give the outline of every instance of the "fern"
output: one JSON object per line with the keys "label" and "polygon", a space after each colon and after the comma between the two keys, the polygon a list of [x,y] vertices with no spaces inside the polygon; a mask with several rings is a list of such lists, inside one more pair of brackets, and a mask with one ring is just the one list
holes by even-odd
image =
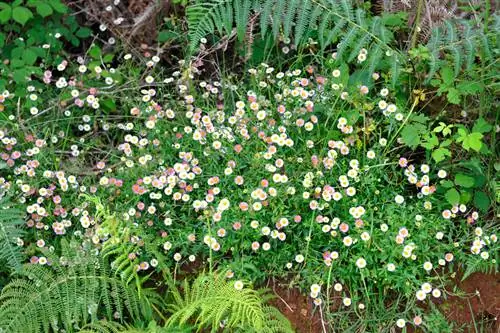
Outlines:
{"label": "fern", "polygon": [[66,332],[73,332],[73,326],[96,321],[98,316],[102,315],[111,320],[118,316],[120,322],[126,318],[134,320],[141,318],[151,318],[151,304],[146,296],[150,295],[150,290],[143,290],[143,297],[140,297],[137,288],[129,285],[125,282],[112,276],[110,266],[103,258],[90,255],[81,251],[76,244],[62,241],[62,254],[60,258],[47,253],[50,265],[26,264],[21,274],[22,278],[16,279],[12,281],[4,287],[0,296],[0,328],[3,332],[16,333],[28,333],[56,331],[63,327]]}
{"label": "fern", "polygon": [[469,21],[454,21],[450,20],[444,22],[443,26],[434,28],[426,45],[430,53],[429,68],[426,82],[430,81],[441,67],[444,62],[445,56],[448,56],[453,65],[455,78],[464,69],[471,69],[477,55],[479,57],[482,64],[488,64],[496,61],[496,55],[494,55],[492,49],[498,53],[497,26],[500,16],[496,14],[492,19],[493,23],[489,33],[485,33],[484,26],[475,26]]}
{"label": "fern", "polygon": [[16,240],[23,237],[24,231],[21,227],[24,223],[24,212],[13,207],[13,203],[6,197],[0,199],[0,262],[6,262],[9,268],[19,271],[22,269],[24,261],[24,255],[20,247],[16,245]]}
{"label": "fern", "polygon": [[[384,65],[384,55],[388,52],[392,55],[387,59],[391,69],[393,86],[398,80],[399,76],[406,64],[404,53],[392,47],[394,36],[379,17],[370,17],[364,9],[355,9],[352,0],[211,0],[205,1],[197,0],[186,8],[186,14],[189,30],[190,49],[194,52],[198,47],[201,39],[217,31],[221,34],[231,35],[235,27],[238,39],[243,40],[252,11],[258,17],[261,36],[267,35],[270,27],[275,40],[280,36],[293,39],[296,47],[314,34],[322,50],[333,45],[337,46],[337,60],[351,62],[355,60],[361,49],[367,49],[367,70],[371,73]],[[474,26],[468,21],[445,20],[442,26],[433,28],[426,46],[429,51],[429,66],[426,83],[430,81],[443,65],[445,59],[449,58],[453,65],[455,76],[465,69],[470,69],[478,53],[483,63],[488,63],[495,60],[497,48],[496,36],[500,22],[499,15],[495,14],[492,18],[491,29],[485,29],[484,25]]]}
{"label": "fern", "polygon": [[290,323],[278,310],[265,304],[268,297],[264,291],[258,291],[247,287],[240,290],[235,289],[234,282],[226,279],[223,273],[216,272],[209,274],[200,274],[191,285],[185,280],[182,286],[182,294],[176,286],[172,278],[167,275],[166,279],[173,302],[169,307],[172,313],[167,323],[168,327],[193,321],[199,330],[208,328],[215,333],[224,320],[226,329],[239,329],[245,332],[293,332]]}
{"label": "fern", "polygon": [[367,17],[363,9],[355,10],[350,0],[219,0],[211,0],[207,1],[196,1],[185,10],[189,29],[190,50],[195,51],[198,47],[201,39],[217,31],[221,34],[231,34],[235,25],[237,38],[241,41],[245,35],[251,10],[260,18],[260,32],[263,37],[270,27],[276,40],[280,34],[285,38],[292,38],[296,46],[310,36],[310,29],[316,30],[319,43],[323,50],[334,43],[338,46],[338,58],[354,59],[362,48],[370,50],[372,45],[377,48],[377,59],[371,63],[376,64],[384,52],[380,52],[380,48],[398,53],[389,46],[392,41],[388,36],[387,30],[380,19]]}

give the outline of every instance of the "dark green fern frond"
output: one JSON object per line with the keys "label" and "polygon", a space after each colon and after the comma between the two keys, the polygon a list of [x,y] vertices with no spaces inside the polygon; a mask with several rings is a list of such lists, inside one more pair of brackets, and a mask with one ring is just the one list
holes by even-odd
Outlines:
{"label": "dark green fern frond", "polygon": [[280,34],[284,38],[291,38],[296,46],[310,36],[311,30],[315,30],[320,46],[323,50],[337,42],[339,58],[343,58],[344,54],[351,60],[357,56],[356,52],[365,47],[368,51],[371,45],[378,45],[386,50],[391,50],[389,45],[392,41],[378,36],[383,22],[379,19],[373,22],[371,17],[366,16],[366,11],[359,9],[355,9],[351,0],[232,0],[211,0],[207,1],[198,1],[187,7],[186,13],[189,29],[189,35],[191,50],[196,50],[199,44],[200,39],[215,32],[230,34],[234,24],[239,40],[243,39],[247,28],[249,15],[252,10],[257,14],[260,21],[260,32],[263,37],[270,26],[276,40]]}
{"label": "dark green fern frond", "polygon": [[443,27],[438,27],[432,30],[430,39],[426,45],[430,55],[429,64],[429,70],[427,76],[427,82],[431,81],[435,74],[441,67],[445,58],[449,58],[454,67],[454,75],[457,76],[464,68],[469,70],[477,59],[485,65],[497,60],[494,54],[498,49],[498,30],[496,25],[499,19],[499,15],[495,14],[492,19],[491,26],[487,29],[486,23],[479,25],[475,25],[469,21],[445,21]]}
{"label": "dark green fern frond", "polygon": [[60,328],[64,328],[68,332],[72,332],[75,324],[84,324],[96,321],[98,316],[104,316],[110,320],[122,321],[127,318],[134,320],[141,318],[151,318],[152,314],[151,305],[145,297],[140,297],[136,286],[132,286],[123,281],[112,276],[109,264],[101,257],[97,257],[83,252],[73,243],[62,242],[63,252],[60,258],[47,252],[48,265],[30,264],[25,265],[20,278],[12,281],[4,287],[0,296],[0,327],[4,332],[23,333],[56,331]]}
{"label": "dark green fern frond", "polygon": [[16,243],[17,239],[22,239],[24,232],[22,226],[24,223],[24,212],[14,207],[14,204],[6,197],[0,199],[0,263],[5,262],[8,266],[10,268],[18,271],[22,269],[24,261],[24,255],[20,247]]}
{"label": "dark green fern frond", "polygon": [[190,284],[184,281],[182,294],[175,286],[173,280],[167,276],[167,280],[174,303],[170,306],[172,314],[167,323],[169,327],[193,321],[198,329],[208,328],[215,332],[219,329],[220,322],[224,322],[227,329],[243,329],[247,332],[253,330],[259,332],[292,332],[289,322],[267,306],[260,292],[250,288],[236,289],[233,281],[228,280],[223,273],[216,272],[211,274],[201,274]]}

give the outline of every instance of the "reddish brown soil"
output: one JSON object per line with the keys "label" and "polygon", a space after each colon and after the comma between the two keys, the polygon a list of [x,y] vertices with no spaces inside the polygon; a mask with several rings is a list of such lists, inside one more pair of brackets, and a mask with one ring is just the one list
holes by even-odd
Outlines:
{"label": "reddish brown soil", "polygon": [[[460,332],[489,333],[500,333],[500,274],[489,274],[475,273],[462,282],[458,277],[454,283],[462,293],[453,291],[451,286],[448,291],[462,296],[448,296],[446,300],[442,299],[436,303],[449,321],[455,323],[454,327]],[[315,308],[310,297],[304,295],[296,288],[290,289],[276,283],[269,282],[268,287],[272,289],[278,297],[270,303],[275,306],[289,319],[298,333],[323,333],[320,314]]]}
{"label": "reddish brown soil", "polygon": [[315,306],[313,304],[311,298],[301,294],[301,293],[297,288],[289,289],[288,288],[276,285],[274,286],[270,286],[278,297],[272,300],[271,304],[277,307],[290,321],[295,329],[299,333],[318,333],[323,332],[320,315],[318,311],[314,311]]}
{"label": "reddish brown soil", "polygon": [[[500,332],[500,274],[491,274],[475,273],[462,282],[458,278],[456,284],[461,291],[466,294],[463,296],[450,296],[445,300],[438,302],[440,308],[448,319],[456,323],[458,327],[462,326],[466,332],[476,332],[476,328],[473,327],[476,322],[477,329],[482,332]],[[486,322],[481,327],[481,321]]]}

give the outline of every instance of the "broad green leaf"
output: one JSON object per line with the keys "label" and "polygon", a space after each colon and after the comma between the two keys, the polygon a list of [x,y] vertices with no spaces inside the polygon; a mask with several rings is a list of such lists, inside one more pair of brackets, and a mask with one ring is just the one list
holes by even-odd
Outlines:
{"label": "broad green leaf", "polygon": [[456,189],[452,188],[445,193],[445,198],[449,204],[455,205],[459,203],[460,199],[460,194]]}
{"label": "broad green leaf", "polygon": [[441,69],[441,77],[444,83],[448,86],[453,86],[454,76],[453,70],[449,67],[446,66]]}
{"label": "broad green leaf", "polygon": [[115,54],[110,53],[105,55],[104,54],[103,59],[102,57],[104,63],[109,63],[113,61],[114,55]]}
{"label": "broad green leaf", "polygon": [[408,146],[413,149],[417,147],[420,143],[420,140],[419,131],[414,128],[414,126],[409,125],[404,128],[401,132],[401,136],[403,140],[404,143]]}
{"label": "broad green leaf", "polygon": [[8,22],[12,16],[12,8],[6,4],[3,4],[6,6],[0,6],[1,10],[0,11],[0,23],[4,24]]}
{"label": "broad green leaf", "polygon": [[432,134],[431,135],[427,135],[425,138],[426,141],[421,144],[422,146],[428,150],[432,150],[435,147],[439,145],[439,141],[436,135]]}
{"label": "broad green leaf", "polygon": [[440,184],[445,188],[450,188],[454,186],[454,183],[452,181],[448,180],[442,180]]}
{"label": "broad green leaf", "polygon": [[89,37],[92,33],[92,30],[88,28],[84,27],[82,27],[76,31],[75,35],[80,38],[85,38]]}
{"label": "broad green leaf", "polygon": [[12,11],[12,17],[14,20],[22,25],[25,25],[27,21],[29,21],[32,17],[33,19],[33,14],[30,9],[20,6],[19,7],[15,7]]}
{"label": "broad green leaf", "polygon": [[22,68],[14,71],[13,74],[14,81],[19,84],[21,83],[25,83],[26,81],[27,72],[26,69]]}
{"label": "broad green leaf", "polygon": [[55,11],[59,13],[64,14],[68,12],[68,7],[63,3],[59,0],[50,0],[49,2],[52,7]]}
{"label": "broad green leaf", "polygon": [[4,33],[0,32],[0,48],[4,46],[5,44],[6,37]]}
{"label": "broad green leaf", "polygon": [[484,118],[480,117],[475,123],[473,127],[472,132],[485,133],[487,133],[491,131],[493,127],[492,125],[487,122]]}
{"label": "broad green leaf", "polygon": [[488,196],[485,192],[481,191],[477,191],[479,192],[475,192],[474,197],[474,202],[475,206],[479,208],[480,210],[484,212],[488,211],[490,204],[490,200]]}
{"label": "broad green leaf", "polygon": [[37,56],[37,55],[33,50],[29,49],[25,49],[24,53],[23,54],[23,58],[24,62],[28,65],[32,65],[36,62]]}
{"label": "broad green leaf", "polygon": [[43,17],[45,17],[49,16],[53,14],[53,10],[51,6],[46,3],[42,2],[38,2],[36,8],[37,13]]}
{"label": "broad green leaf", "polygon": [[431,155],[434,160],[438,163],[446,159],[446,155],[447,156],[451,157],[451,153],[448,149],[440,147],[433,151]]}
{"label": "broad green leaf", "polygon": [[449,88],[448,91],[447,95],[447,99],[450,103],[455,104],[459,104],[460,102],[460,91],[455,88]]}
{"label": "broad green leaf", "polygon": [[483,85],[481,83],[477,82],[462,82],[457,85],[457,89],[463,94],[475,94],[483,91],[484,89]]}
{"label": "broad green leaf", "polygon": [[455,176],[455,184],[463,187],[470,188],[474,186],[475,182],[474,178],[460,173]]}
{"label": "broad green leaf", "polygon": [[481,140],[483,136],[481,133],[470,133],[467,138],[468,144],[472,149],[478,152],[481,150],[482,142],[482,140]]}
{"label": "broad green leaf", "polygon": [[100,59],[102,54],[101,51],[101,50],[98,46],[94,45],[89,49],[88,54],[94,59]]}

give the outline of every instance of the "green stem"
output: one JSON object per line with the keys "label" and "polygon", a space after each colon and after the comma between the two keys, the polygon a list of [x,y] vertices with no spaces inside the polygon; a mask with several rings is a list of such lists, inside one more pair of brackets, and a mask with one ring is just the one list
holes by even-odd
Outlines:
{"label": "green stem", "polygon": [[410,47],[410,49],[412,49],[416,46],[417,38],[418,34],[420,30],[419,26],[420,24],[420,20],[423,4],[423,0],[419,0],[417,7],[416,18],[414,24],[414,30],[412,36]]}

